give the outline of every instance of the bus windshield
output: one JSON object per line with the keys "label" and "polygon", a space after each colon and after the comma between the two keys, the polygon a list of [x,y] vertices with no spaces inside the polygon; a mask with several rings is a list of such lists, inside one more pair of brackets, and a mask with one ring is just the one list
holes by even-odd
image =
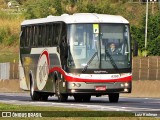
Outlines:
{"label": "bus windshield", "polygon": [[123,24],[108,24],[103,23],[101,24],[72,24],[68,25],[67,31],[68,31],[67,37],[69,45],[68,66],[69,68],[82,69],[86,68],[87,65],[87,69],[118,69],[129,68],[131,67],[130,62],[130,54],[131,56],[130,49],[130,42],[129,25]]}

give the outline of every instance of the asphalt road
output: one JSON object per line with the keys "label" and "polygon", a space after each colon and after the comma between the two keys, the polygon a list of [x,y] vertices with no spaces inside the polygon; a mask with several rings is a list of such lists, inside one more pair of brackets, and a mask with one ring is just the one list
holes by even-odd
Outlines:
{"label": "asphalt road", "polygon": [[160,98],[146,98],[120,97],[119,102],[117,103],[109,103],[108,96],[96,97],[91,97],[91,101],[89,102],[83,103],[85,102],[75,102],[73,97],[69,97],[69,98],[67,102],[59,103],[57,97],[49,97],[49,100],[44,102],[45,101],[35,101],[37,102],[32,101],[29,95],[29,93],[0,93],[0,102],[7,103],[9,103],[21,105],[26,105],[45,106],[52,106],[63,107],[72,108],[87,109],[91,110],[110,111],[129,111],[133,112],[133,111],[137,112],[140,111],[150,112],[158,114],[158,117],[160,117]]}

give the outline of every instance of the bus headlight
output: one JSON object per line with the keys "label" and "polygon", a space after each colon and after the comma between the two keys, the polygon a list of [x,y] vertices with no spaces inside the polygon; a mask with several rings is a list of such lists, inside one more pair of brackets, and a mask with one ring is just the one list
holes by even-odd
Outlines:
{"label": "bus headlight", "polygon": [[128,92],[128,88],[127,90],[125,87],[124,92]]}
{"label": "bus headlight", "polygon": [[77,85],[74,83],[72,83],[72,87],[75,87]]}
{"label": "bus headlight", "polygon": [[121,87],[124,87],[124,85],[125,84],[121,83]]}
{"label": "bus headlight", "polygon": [[80,87],[82,85],[79,83],[72,83],[72,85],[71,83],[72,87]]}
{"label": "bus headlight", "polygon": [[76,91],[73,89],[70,91],[73,93]]}
{"label": "bus headlight", "polygon": [[127,83],[124,84],[126,88],[127,87],[130,85]]}

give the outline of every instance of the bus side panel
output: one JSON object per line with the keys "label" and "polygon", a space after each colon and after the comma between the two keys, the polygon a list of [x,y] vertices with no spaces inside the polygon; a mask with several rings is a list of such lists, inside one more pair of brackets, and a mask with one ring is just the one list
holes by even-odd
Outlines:
{"label": "bus side panel", "polygon": [[[35,50],[33,51],[32,52],[32,47],[30,53],[22,54],[21,55],[20,76],[21,82],[20,80],[21,88],[25,90],[30,90],[30,80],[29,75],[31,71],[32,75],[32,79],[33,77],[35,91],[46,92],[55,92],[55,84],[54,73],[48,73],[47,79],[44,79],[44,74],[43,69],[46,69],[47,65],[46,67],[42,67],[42,65],[38,65],[38,64],[40,61],[40,57],[42,57],[42,54],[41,54],[46,48],[41,49],[37,48],[34,48]],[[55,67],[61,67],[60,55],[59,54],[56,50],[56,48],[47,48],[47,52],[48,50],[50,64],[48,70]],[[38,80],[43,82],[45,83],[45,85],[40,87],[38,85]],[[39,51],[37,52],[34,51],[37,50],[36,51]],[[43,58],[42,61],[40,62],[43,62]],[[43,81],[46,81],[46,84],[45,82]]]}
{"label": "bus side panel", "polygon": [[[45,86],[43,90],[41,91],[54,92],[55,92],[55,73],[49,73],[48,76],[48,78]],[[51,53],[50,55],[49,53],[50,64],[49,69],[56,67],[61,67],[60,60],[59,59],[59,55],[55,53]]]}
{"label": "bus side panel", "polygon": [[20,84],[20,88],[24,90],[29,90],[29,86],[27,86],[26,79],[24,71],[24,67],[23,69],[20,59],[19,62],[19,74]]}
{"label": "bus side panel", "polygon": [[[34,83],[35,91],[44,92],[54,92],[55,90],[55,84],[54,73],[49,73],[49,70],[54,67],[61,67],[59,53],[55,50],[57,50],[56,46],[55,48],[52,47],[48,48],[50,47],[46,48],[32,48],[31,51],[30,58],[31,60],[29,70],[32,71]],[[48,61],[45,60],[49,60],[49,66],[45,66],[48,64],[44,64]],[[45,52],[47,52],[48,56],[48,59],[45,54],[43,54],[45,50]],[[28,70],[26,68],[26,74]],[[46,73],[46,72],[48,68],[48,73]],[[25,58],[27,58],[26,56]]]}
{"label": "bus side panel", "polygon": [[29,77],[31,70],[34,76],[34,72],[35,66],[34,59],[32,58],[30,54],[21,54],[21,58],[22,64],[23,67],[22,67],[24,75],[24,80],[29,91],[30,89],[30,77],[29,79],[30,75]]}

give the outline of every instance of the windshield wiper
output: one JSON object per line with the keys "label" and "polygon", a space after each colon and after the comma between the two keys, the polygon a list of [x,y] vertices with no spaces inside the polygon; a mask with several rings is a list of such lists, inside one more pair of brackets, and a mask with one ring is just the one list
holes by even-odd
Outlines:
{"label": "windshield wiper", "polygon": [[119,70],[115,62],[112,57],[109,53],[107,49],[106,52],[106,53],[110,60],[113,67],[119,72]]}
{"label": "windshield wiper", "polygon": [[87,68],[94,58],[98,53],[99,52],[95,52],[91,58],[88,62],[84,67],[82,71],[82,73],[86,71],[87,69]]}

